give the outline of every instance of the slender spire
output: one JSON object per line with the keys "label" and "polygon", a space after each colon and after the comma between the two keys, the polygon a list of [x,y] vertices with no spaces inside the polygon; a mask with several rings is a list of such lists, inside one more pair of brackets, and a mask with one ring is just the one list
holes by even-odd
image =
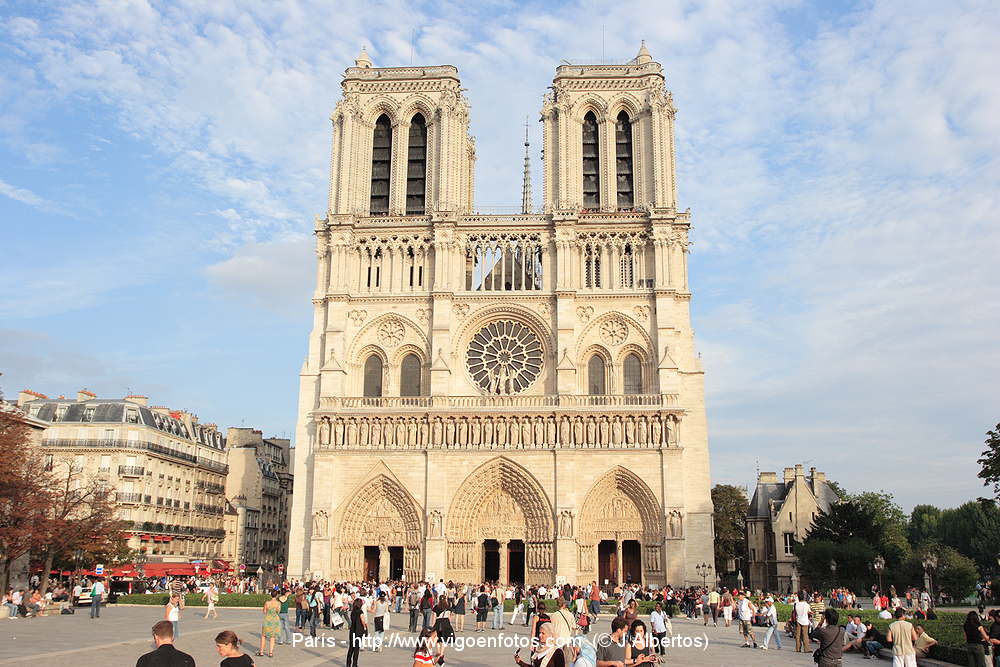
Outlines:
{"label": "slender spire", "polygon": [[524,148],[525,146],[524,158],[522,196],[522,213],[527,214],[532,212],[532,196],[530,170],[529,142],[528,135],[529,126],[527,117],[526,115],[525,126],[525,131]]}

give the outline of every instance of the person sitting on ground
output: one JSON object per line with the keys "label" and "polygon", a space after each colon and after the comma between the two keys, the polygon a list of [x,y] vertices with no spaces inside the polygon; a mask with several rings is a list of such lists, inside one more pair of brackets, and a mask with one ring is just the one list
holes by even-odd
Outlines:
{"label": "person sitting on ground", "polygon": [[884,634],[879,631],[872,623],[866,623],[866,631],[862,646],[865,659],[877,658],[880,650],[888,646],[888,641]]}
{"label": "person sitting on ground", "polygon": [[845,628],[845,638],[844,651],[847,652],[855,650],[862,651],[864,638],[867,628],[862,621],[860,616],[852,616]]}
{"label": "person sitting on ground", "polygon": [[172,623],[163,619],[152,626],[152,634],[156,649],[141,656],[136,663],[136,667],[195,667],[195,662],[192,656],[176,649],[173,645],[174,636]]}
{"label": "person sitting on ground", "polygon": [[917,624],[915,627],[917,638],[914,644],[917,658],[928,658],[931,647],[939,643],[926,632],[923,625]]}

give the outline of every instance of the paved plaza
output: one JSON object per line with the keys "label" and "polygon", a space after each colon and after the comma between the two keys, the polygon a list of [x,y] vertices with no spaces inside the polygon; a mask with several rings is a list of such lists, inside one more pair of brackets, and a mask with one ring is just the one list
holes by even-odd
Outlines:
{"label": "paved plaza", "polygon": [[[90,620],[87,609],[80,609],[76,615],[31,619],[0,620],[0,665],[35,665],[49,667],[131,667],[140,655],[152,649],[149,628],[163,617],[160,607],[111,607],[102,611],[102,619]],[[675,635],[708,640],[708,650],[679,648],[671,649],[665,665],[762,667],[776,665],[813,666],[811,653],[795,653],[791,640],[785,642],[785,649],[767,651],[743,649],[736,628],[706,628],[699,622],[676,618],[673,625]],[[222,629],[232,629],[251,646],[244,646],[248,653],[255,653],[260,631],[260,612],[248,609],[221,609],[219,620],[202,620],[203,610],[187,610],[181,621],[178,648],[193,655],[199,666],[218,666],[220,659],[215,652],[213,638]],[[253,657],[258,666],[271,667],[326,665],[345,665],[346,631],[321,631],[322,636],[338,642],[333,648],[276,647],[274,659]],[[513,649],[468,647],[464,651],[450,650],[447,656],[447,665],[512,665]],[[411,666],[412,648],[386,648],[382,653],[362,652],[360,662],[364,667]],[[501,632],[489,630],[484,633],[464,632],[459,637],[496,641]],[[508,641],[514,637],[525,637],[526,629],[518,624],[503,631]],[[872,664],[856,655],[845,657],[844,665]],[[610,626],[610,617],[604,615],[594,627],[604,632]],[[407,639],[414,636],[404,630],[397,637]]]}

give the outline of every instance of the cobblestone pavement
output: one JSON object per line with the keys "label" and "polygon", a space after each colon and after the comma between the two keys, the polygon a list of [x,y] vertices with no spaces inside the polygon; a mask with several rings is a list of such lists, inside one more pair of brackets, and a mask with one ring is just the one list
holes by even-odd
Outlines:
{"label": "cobblestone pavement", "polygon": [[[101,619],[90,619],[88,608],[79,609],[76,615],[30,619],[0,620],[0,665],[34,665],[40,667],[131,667],[140,655],[152,649],[150,627],[164,615],[161,607],[105,607]],[[708,642],[707,649],[675,647],[668,650],[666,665],[762,667],[778,665],[802,666],[813,665],[811,653],[795,653],[793,641],[785,639],[783,651],[741,649],[741,640],[735,627],[704,627],[699,620],[674,619],[674,635]],[[233,630],[248,643],[243,648],[253,656],[259,643],[261,612],[247,609],[219,609],[220,619],[202,620],[203,610],[191,608],[185,611],[181,621],[178,648],[193,655],[199,666],[218,665],[220,660],[215,651],[213,639],[223,629]],[[500,631],[458,633],[466,641],[504,643],[491,646],[468,646],[462,651],[451,649],[447,656],[447,664],[462,666],[487,665],[513,666],[514,641],[527,641],[525,628],[519,624]],[[295,646],[276,646],[274,658],[253,658],[259,667],[345,665],[346,631],[321,631],[320,636],[332,646],[310,646],[303,642]],[[363,667],[411,667],[412,648],[397,646],[384,648],[382,652],[363,651],[359,661]],[[413,634],[390,627],[386,638],[412,642]],[[609,629],[610,617],[604,616],[595,624],[592,636]],[[855,655],[844,660],[845,665],[873,664]],[[521,655],[526,658],[529,652],[523,649]]]}

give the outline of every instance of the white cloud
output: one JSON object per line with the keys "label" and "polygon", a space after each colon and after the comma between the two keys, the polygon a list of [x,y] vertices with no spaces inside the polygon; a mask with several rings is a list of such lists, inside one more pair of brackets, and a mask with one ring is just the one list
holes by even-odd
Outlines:
{"label": "white cloud", "polygon": [[315,281],[316,261],[314,251],[315,243],[313,239],[301,236],[266,242],[245,244],[232,257],[207,267],[206,272],[211,282],[225,290],[232,297],[248,300],[270,311],[286,313],[307,310],[309,305],[308,296]]}
{"label": "white cloud", "polygon": [[0,179],[0,195],[1,195],[28,205],[36,207],[42,207],[51,205],[46,200],[28,189],[16,187]]}

